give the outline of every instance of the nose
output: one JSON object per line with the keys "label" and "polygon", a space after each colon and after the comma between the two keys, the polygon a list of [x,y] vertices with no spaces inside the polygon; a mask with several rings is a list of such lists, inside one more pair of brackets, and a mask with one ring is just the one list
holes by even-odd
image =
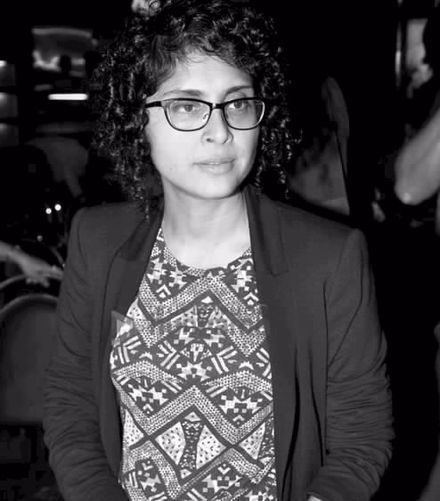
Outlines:
{"label": "nose", "polygon": [[224,118],[223,113],[221,109],[213,109],[211,115],[207,124],[203,129],[204,133],[204,139],[209,142],[214,142],[223,143],[227,141],[231,136],[231,131],[229,127]]}

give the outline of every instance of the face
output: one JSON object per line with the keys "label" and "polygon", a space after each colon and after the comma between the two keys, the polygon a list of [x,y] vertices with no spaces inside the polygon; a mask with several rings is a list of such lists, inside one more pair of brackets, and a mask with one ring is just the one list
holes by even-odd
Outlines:
{"label": "face", "polygon": [[[236,195],[241,184],[252,168],[255,157],[259,131],[258,127],[251,130],[236,130],[229,127],[224,120],[221,110],[215,108],[205,128],[194,131],[179,131],[172,128],[165,117],[164,110],[159,107],[149,108],[149,121],[145,129],[145,133],[151,148],[151,157],[162,179],[165,201],[170,201],[176,197],[189,197],[202,200],[222,199]],[[248,74],[214,57],[201,54],[192,54],[187,61],[178,64],[172,76],[160,85],[156,93],[148,98],[148,102],[172,98],[195,98],[218,104],[233,99],[255,96],[251,78]]]}

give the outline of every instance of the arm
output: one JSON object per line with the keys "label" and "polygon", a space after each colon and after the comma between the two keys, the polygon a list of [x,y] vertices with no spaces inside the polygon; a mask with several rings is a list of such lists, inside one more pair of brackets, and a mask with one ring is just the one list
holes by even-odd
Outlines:
{"label": "arm", "polygon": [[440,107],[433,116],[417,134],[403,146],[397,157],[395,165],[395,192],[397,196],[403,203],[413,205],[418,204],[435,194],[440,189]]}
{"label": "arm", "polygon": [[21,250],[18,246],[14,246],[0,240],[0,261],[8,261],[12,262],[19,267],[22,272],[26,275],[28,281],[32,283],[38,283],[46,287],[49,286],[49,279],[53,278],[59,280],[62,278],[62,270],[56,266],[52,266],[46,262]]}
{"label": "arm", "polygon": [[45,391],[45,414],[44,418],[45,440],[49,450],[50,463],[65,501],[126,501],[126,497],[109,467],[100,438],[97,398],[94,389],[94,381],[92,377],[91,344],[91,326],[94,297],[94,287],[93,270],[88,268],[83,246],[85,239],[81,234],[81,223],[84,212],[80,211],[73,220],[68,251],[68,257],[58,305],[58,342],[55,355],[48,370]]}
{"label": "arm", "polygon": [[326,422],[326,455],[323,466],[312,483],[309,493],[324,501],[368,501],[377,489],[382,476],[391,456],[392,422],[390,397],[384,362],[386,345],[378,320],[373,280],[364,239],[361,233],[355,230],[346,241],[337,266],[327,284],[326,291],[328,326],[328,368]]}

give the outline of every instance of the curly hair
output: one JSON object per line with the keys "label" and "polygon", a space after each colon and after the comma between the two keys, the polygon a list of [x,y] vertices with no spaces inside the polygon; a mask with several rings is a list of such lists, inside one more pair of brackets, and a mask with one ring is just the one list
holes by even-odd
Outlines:
{"label": "curly hair", "polygon": [[150,157],[150,148],[143,132],[148,120],[145,102],[172,73],[177,63],[184,62],[189,54],[195,51],[215,56],[227,63],[244,71],[251,76],[257,96],[267,101],[269,110],[260,128],[260,135],[255,164],[247,181],[273,198],[282,199],[287,197],[286,168],[293,156],[295,141],[291,126],[288,98],[290,85],[284,53],[277,36],[273,20],[263,12],[246,3],[223,0],[167,0],[151,13],[141,11],[132,15],[114,41],[109,45],[95,74],[94,84],[97,119],[94,146],[100,154],[109,158],[113,165],[116,176],[124,191],[131,199],[141,202],[147,212],[152,203],[160,197],[162,192],[161,182]]}

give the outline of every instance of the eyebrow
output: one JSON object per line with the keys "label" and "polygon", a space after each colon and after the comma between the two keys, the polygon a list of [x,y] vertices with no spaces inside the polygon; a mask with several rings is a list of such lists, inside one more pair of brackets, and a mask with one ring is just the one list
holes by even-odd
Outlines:
{"label": "eyebrow", "polygon": [[[198,97],[202,97],[204,93],[203,91],[195,89],[184,89],[178,88],[176,89],[172,89],[163,93],[163,97],[174,94],[184,94],[188,96]],[[225,93],[226,97],[229,94],[242,90],[253,90],[253,86],[250,84],[245,84],[243,85],[239,85],[228,88]]]}

